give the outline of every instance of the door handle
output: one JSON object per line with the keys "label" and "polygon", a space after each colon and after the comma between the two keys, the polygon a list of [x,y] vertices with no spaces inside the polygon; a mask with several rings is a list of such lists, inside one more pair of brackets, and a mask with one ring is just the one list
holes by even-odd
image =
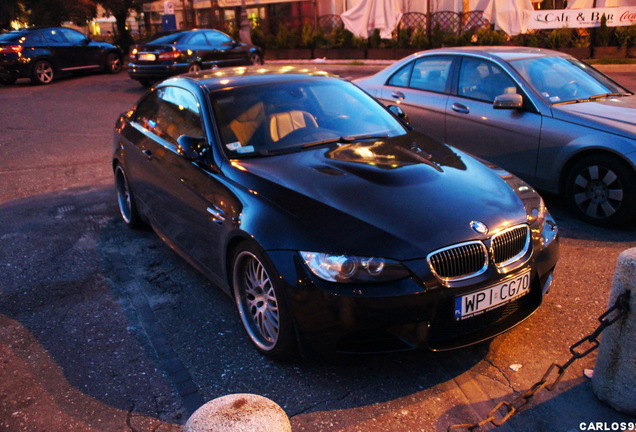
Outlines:
{"label": "door handle", "polygon": [[405,95],[402,92],[398,91],[393,91],[391,95],[393,98],[402,100],[405,99]]}
{"label": "door handle", "polygon": [[452,108],[453,111],[463,114],[468,114],[470,113],[470,109],[466,106],[462,104],[458,103],[454,103],[451,108]]}
{"label": "door handle", "polygon": [[146,150],[142,150],[142,152],[146,157],[147,160],[151,160],[153,159],[152,152],[150,150],[144,149]]}

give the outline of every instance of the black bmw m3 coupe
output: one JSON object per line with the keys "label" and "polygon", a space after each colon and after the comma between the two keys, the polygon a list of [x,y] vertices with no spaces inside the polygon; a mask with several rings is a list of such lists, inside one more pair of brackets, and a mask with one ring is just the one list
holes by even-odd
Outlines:
{"label": "black bmw m3 coupe", "polygon": [[232,297],[249,338],[260,352],[274,358],[286,358],[298,352],[354,352],[387,351],[420,347],[436,350],[457,348],[491,338],[525,320],[538,308],[551,283],[558,256],[558,229],[539,194],[516,176],[412,130],[401,116],[399,107],[385,107],[351,83],[324,72],[286,67],[265,68],[261,66],[219,69],[171,78],[149,90],[115,125],[113,163],[120,214],[130,228],[148,224],[183,257]]}

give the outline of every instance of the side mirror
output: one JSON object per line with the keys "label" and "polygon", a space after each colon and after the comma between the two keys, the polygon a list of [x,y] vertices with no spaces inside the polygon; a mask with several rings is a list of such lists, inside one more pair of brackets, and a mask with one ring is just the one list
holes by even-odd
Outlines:
{"label": "side mirror", "polygon": [[199,137],[195,137],[186,135],[181,135],[177,140],[177,151],[179,155],[188,160],[192,161],[196,161],[200,159],[205,153],[207,149],[205,146],[205,142],[203,138]]}
{"label": "side mirror", "polygon": [[409,123],[408,116],[399,106],[395,105],[390,105],[387,107],[390,112],[403,121],[408,124]]}
{"label": "side mirror", "polygon": [[508,94],[503,94],[496,97],[493,104],[493,109],[521,109],[523,106],[523,99],[522,95],[515,93]]}

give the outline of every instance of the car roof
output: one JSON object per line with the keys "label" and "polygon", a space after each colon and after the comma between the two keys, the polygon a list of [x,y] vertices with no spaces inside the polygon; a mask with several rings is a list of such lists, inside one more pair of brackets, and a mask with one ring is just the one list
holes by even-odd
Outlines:
{"label": "car roof", "polygon": [[7,33],[13,34],[17,34],[28,33],[45,30],[50,29],[66,29],[75,30],[68,27],[56,26],[35,26],[37,27],[32,27],[22,28],[11,31]]}
{"label": "car roof", "polygon": [[445,48],[423,51],[415,54],[414,56],[425,56],[445,53],[448,54],[470,54],[490,58],[496,58],[505,61],[509,61],[517,59],[552,56],[560,56],[567,57],[567,54],[552,50],[531,47],[509,46],[470,46],[466,47],[459,47]]}
{"label": "car roof", "polygon": [[312,67],[305,67],[277,65],[278,66],[250,66],[207,70],[190,74],[181,75],[164,81],[165,85],[186,81],[195,84],[209,92],[234,86],[245,86],[269,83],[281,83],[305,80],[331,78],[340,79],[340,76]]}

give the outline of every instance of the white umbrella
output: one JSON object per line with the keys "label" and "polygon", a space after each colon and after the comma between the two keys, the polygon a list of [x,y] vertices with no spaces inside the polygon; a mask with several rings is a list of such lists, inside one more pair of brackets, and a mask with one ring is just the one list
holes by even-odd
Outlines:
{"label": "white umbrella", "polygon": [[340,15],[346,28],[356,36],[362,38],[368,38],[369,32],[379,28],[381,38],[390,40],[392,31],[396,28],[402,16],[401,0],[363,0],[351,8]]}
{"label": "white umbrella", "polygon": [[594,3],[594,0],[573,0],[568,2],[567,9],[584,9],[598,7],[596,8],[615,7],[623,7],[634,6],[634,0],[597,0]]}
{"label": "white umbrella", "polygon": [[530,0],[481,0],[477,3],[476,10],[483,10],[483,17],[508,34],[513,36],[527,31],[526,15],[533,11],[533,7]]}

